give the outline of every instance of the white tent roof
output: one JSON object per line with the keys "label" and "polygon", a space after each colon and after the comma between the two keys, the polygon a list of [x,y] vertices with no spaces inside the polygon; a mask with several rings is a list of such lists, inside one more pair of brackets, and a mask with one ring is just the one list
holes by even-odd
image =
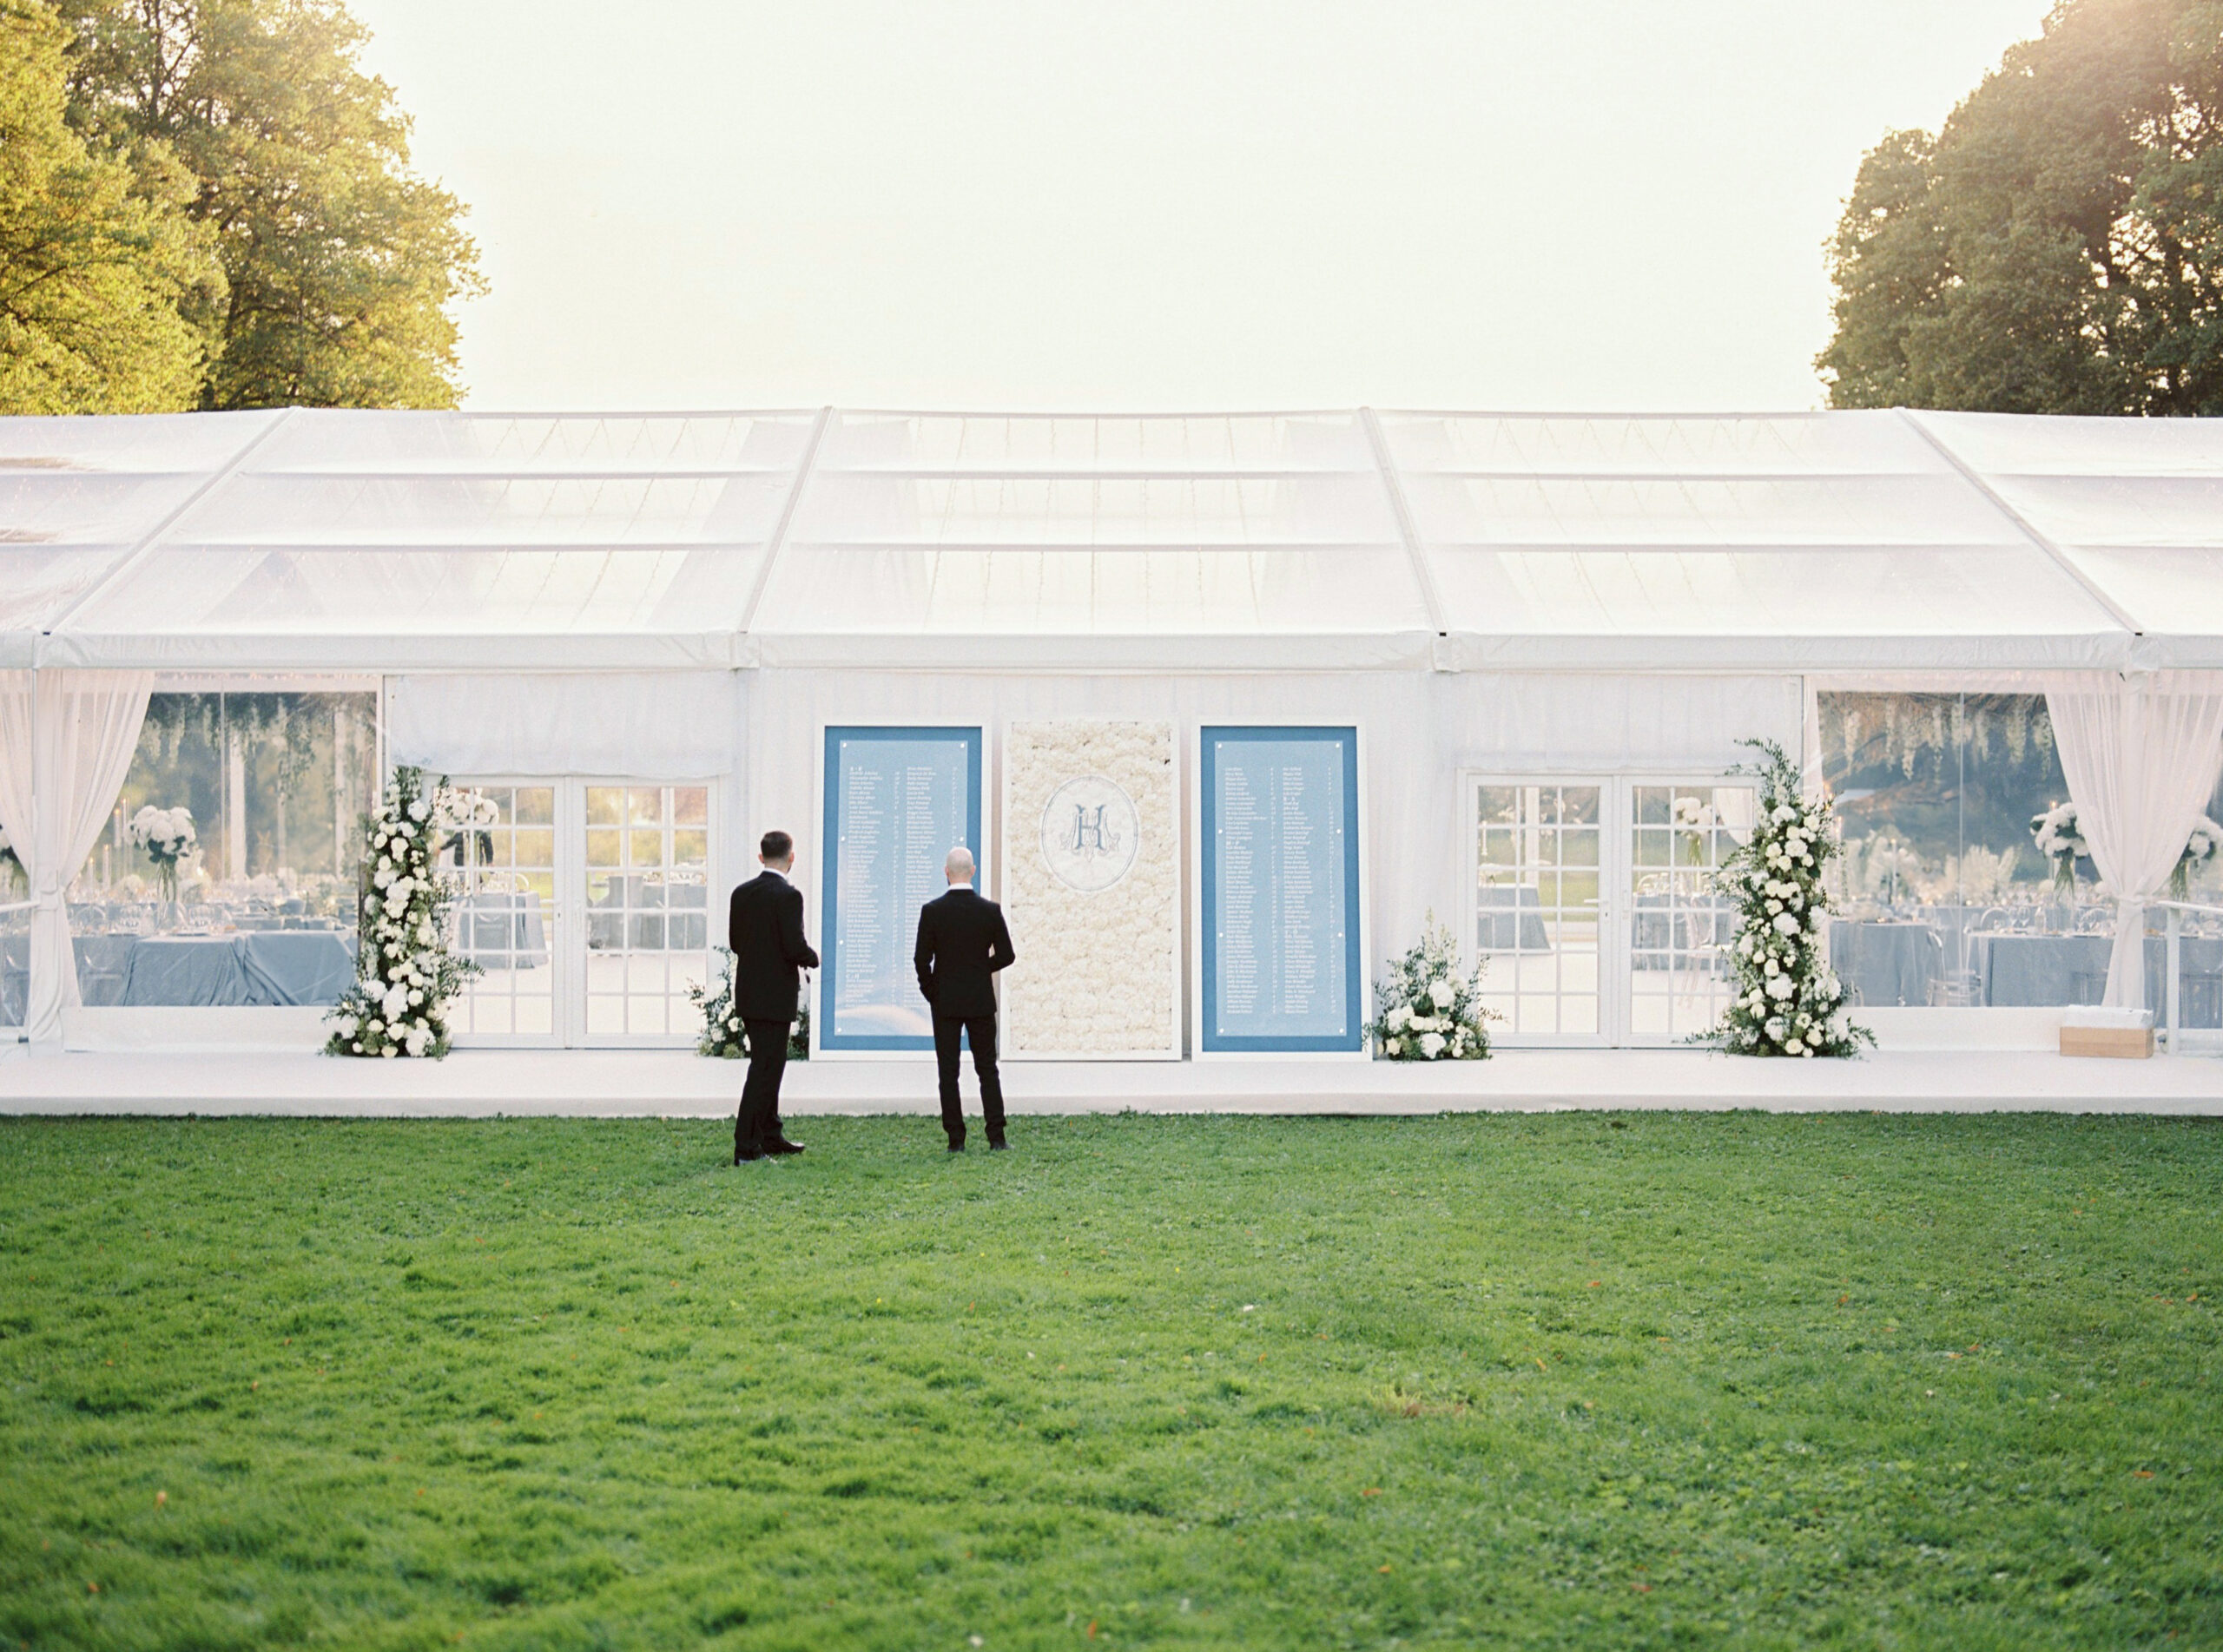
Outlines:
{"label": "white tent roof", "polygon": [[2223,424],[1884,411],[1746,416],[1515,415],[1374,411],[1095,417],[861,411],[516,415],[296,411],[137,418],[0,419],[0,654],[7,662],[279,670],[861,664],[1079,669],[1408,666],[1877,670],[2223,664]]}

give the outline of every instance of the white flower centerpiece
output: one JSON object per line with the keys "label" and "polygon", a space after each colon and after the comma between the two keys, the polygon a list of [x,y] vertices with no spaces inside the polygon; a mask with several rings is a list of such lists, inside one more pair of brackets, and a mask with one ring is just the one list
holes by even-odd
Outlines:
{"label": "white flower centerpiece", "polygon": [[420,768],[398,767],[384,793],[379,813],[366,821],[368,840],[360,907],[357,984],[333,1006],[327,1021],[333,1030],[323,1050],[331,1056],[442,1057],[451,1046],[446,1009],[480,966],[456,956],[450,944],[450,909],[457,893],[454,883],[439,873],[436,863],[441,837],[470,813],[470,795],[440,782],[428,790]]}
{"label": "white flower centerpiece", "polygon": [[2055,885],[2064,894],[2073,896],[2075,886],[2075,866],[2078,859],[2090,857],[2090,843],[2080,833],[2077,806],[2073,801],[2057,804],[2031,819],[2030,828],[2038,852],[2052,865]]}
{"label": "white flower centerpiece", "polygon": [[[715,948],[723,960],[719,982],[714,992],[704,984],[690,984],[687,995],[704,1017],[704,1028],[696,1048],[700,1056],[740,1060],[750,1054],[744,1023],[733,1002],[733,955],[728,948]],[[809,1059],[809,1011],[807,1004],[799,1004],[788,1040],[788,1058],[793,1062]]]}
{"label": "white flower centerpiece", "polygon": [[196,846],[197,837],[191,813],[183,806],[165,809],[148,805],[139,809],[128,825],[131,842],[145,854],[154,867],[160,898],[174,902],[177,898],[179,862]]}
{"label": "white flower centerpiece", "polygon": [[1381,1059],[1424,1061],[1487,1058],[1490,1052],[1487,1023],[1500,1017],[1481,1005],[1481,964],[1465,974],[1461,971],[1456,938],[1449,929],[1437,924],[1432,912],[1428,914],[1421,942],[1389,965],[1389,974],[1377,985],[1377,1001],[1382,1011],[1365,1030]]}
{"label": "white flower centerpiece", "polygon": [[1831,900],[1823,881],[1828,864],[1843,852],[1832,806],[1826,796],[1805,798],[1799,769],[1775,741],[1746,740],[1765,760],[1733,772],[1755,774],[1760,781],[1758,819],[1748,840],[1724,859],[1718,885],[1739,905],[1740,932],[1732,950],[1732,996],[1719,1023],[1696,1039],[1741,1055],[1848,1058],[1875,1042],[1871,1031],[1848,1021],[1843,985],[1828,964],[1825,919]]}
{"label": "white flower centerpiece", "polygon": [[2170,876],[2171,897],[2180,901],[2188,900],[2193,879],[2215,864],[2220,852],[2223,852],[2223,825],[2204,817],[2192,827],[2185,846]]}

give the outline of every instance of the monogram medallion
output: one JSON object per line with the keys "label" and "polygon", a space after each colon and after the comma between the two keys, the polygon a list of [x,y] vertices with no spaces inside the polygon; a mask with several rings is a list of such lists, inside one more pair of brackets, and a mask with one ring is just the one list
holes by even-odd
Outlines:
{"label": "monogram medallion", "polygon": [[1117,783],[1102,775],[1087,775],[1065,781],[1051,794],[1041,816],[1039,834],[1042,854],[1052,874],[1066,885],[1082,892],[1097,893],[1118,883],[1133,865],[1138,846],[1140,819],[1134,802]]}

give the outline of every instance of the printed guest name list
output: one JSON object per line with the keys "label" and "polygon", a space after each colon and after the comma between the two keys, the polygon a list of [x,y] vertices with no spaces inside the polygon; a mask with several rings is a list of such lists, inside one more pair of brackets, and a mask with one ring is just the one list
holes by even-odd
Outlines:
{"label": "printed guest name list", "polygon": [[942,860],[952,846],[972,843],[977,815],[975,744],[960,731],[828,732],[833,944],[828,963],[832,1041],[851,1038],[931,1041],[931,1013],[917,990],[911,957],[920,907],[943,891]]}
{"label": "printed guest name list", "polygon": [[1207,930],[1210,1039],[1336,1041],[1354,1033],[1349,939],[1355,918],[1349,857],[1351,740],[1342,730],[1319,738],[1299,733],[1227,735],[1207,731],[1211,814],[1206,851],[1214,858]]}

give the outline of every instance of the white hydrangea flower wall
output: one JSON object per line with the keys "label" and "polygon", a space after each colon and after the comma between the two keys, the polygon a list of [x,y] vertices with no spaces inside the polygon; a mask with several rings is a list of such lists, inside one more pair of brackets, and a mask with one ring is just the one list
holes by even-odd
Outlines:
{"label": "white hydrangea flower wall", "polygon": [[[1177,971],[1180,865],[1174,729],[1169,721],[1047,721],[1011,723],[1005,741],[1003,903],[1018,958],[1003,974],[1001,1047],[1010,1056],[1177,1056],[1180,994]],[[1044,812],[1061,787],[1095,776],[1109,780],[1132,803],[1138,836],[1131,864],[1112,885],[1091,892],[1061,879],[1042,846]]]}

